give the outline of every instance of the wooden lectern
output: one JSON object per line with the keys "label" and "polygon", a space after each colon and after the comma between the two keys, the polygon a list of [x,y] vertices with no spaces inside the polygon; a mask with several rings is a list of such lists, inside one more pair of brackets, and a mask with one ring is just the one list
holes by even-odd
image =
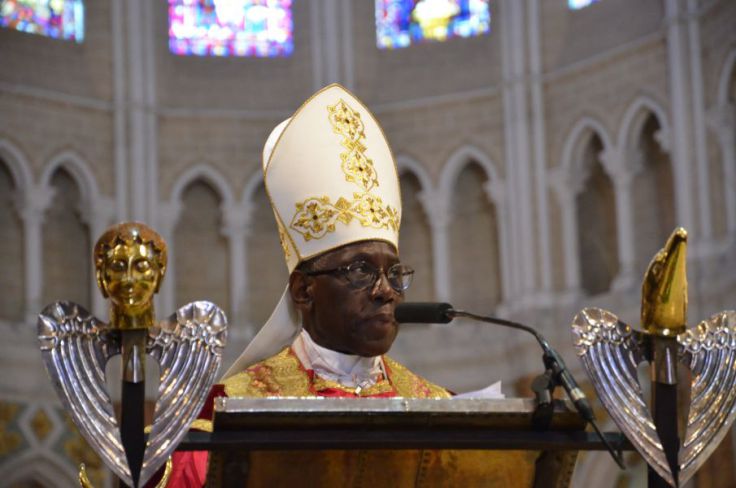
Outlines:
{"label": "wooden lectern", "polygon": [[[568,402],[556,401],[546,430],[534,430],[531,425],[535,412],[535,401],[531,399],[482,400],[478,399],[409,399],[399,398],[377,399],[295,398],[217,398],[215,406],[214,429],[212,433],[190,432],[178,450],[211,450],[208,483],[212,487],[242,486],[248,475],[249,451],[338,450],[419,450],[423,449],[484,450],[518,450],[539,452],[534,468],[535,486],[554,487],[568,486],[579,450],[605,450],[604,444],[593,434],[584,431],[585,425]],[[604,434],[615,449],[632,449],[621,434]]]}

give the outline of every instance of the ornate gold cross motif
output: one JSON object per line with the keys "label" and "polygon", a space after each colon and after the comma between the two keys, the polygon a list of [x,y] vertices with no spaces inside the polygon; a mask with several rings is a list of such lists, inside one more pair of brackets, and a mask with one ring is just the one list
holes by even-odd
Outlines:
{"label": "ornate gold cross motif", "polygon": [[372,160],[366,156],[366,152],[364,125],[359,113],[348,106],[341,98],[336,104],[327,107],[329,120],[334,132],[342,136],[341,144],[346,150],[340,154],[341,169],[345,176],[345,180],[359,187],[360,192],[354,192],[351,200],[341,196],[334,204],[328,196],[310,197],[296,204],[296,212],[289,226],[302,235],[306,241],[322,238],[327,232],[334,232],[336,223],[348,224],[355,218],[363,227],[398,230],[399,224],[399,215],[397,210],[383,202],[379,196],[371,194],[371,190],[379,185],[378,176]]}

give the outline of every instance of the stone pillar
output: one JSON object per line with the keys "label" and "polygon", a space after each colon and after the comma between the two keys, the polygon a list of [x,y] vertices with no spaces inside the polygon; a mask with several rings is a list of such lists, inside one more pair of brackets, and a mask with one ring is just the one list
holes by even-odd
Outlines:
{"label": "stone pillar", "polygon": [[542,79],[542,42],[540,0],[528,0],[528,31],[531,105],[531,138],[533,142],[533,153],[536,199],[537,224],[538,228],[536,241],[540,260],[540,268],[541,282],[539,287],[542,296],[547,297],[552,290],[552,274],[548,200],[547,173],[547,155],[544,90]]}
{"label": "stone pillar", "polygon": [[530,130],[529,115],[527,65],[527,26],[525,20],[525,3],[517,0],[508,0],[501,3],[500,12],[503,25],[501,43],[503,80],[502,91],[504,126],[504,134],[507,184],[510,189],[508,207],[511,216],[509,229],[514,246],[511,258],[515,276],[511,283],[513,288],[511,292],[518,302],[522,303],[531,298],[536,289],[535,269],[536,265],[535,245],[537,234],[534,224],[534,202],[537,197],[534,193],[528,191],[533,185],[529,139]]}
{"label": "stone pillar", "polygon": [[581,191],[587,175],[569,172],[563,168],[557,168],[550,172],[550,183],[559,201],[562,215],[562,229],[565,271],[565,294],[570,300],[580,295],[580,284],[581,280],[578,235],[578,225],[576,207],[576,196]]}
{"label": "stone pillar", "polygon": [[643,153],[637,151],[632,165],[627,165],[622,152],[617,149],[610,148],[598,155],[613,182],[615,191],[617,230],[617,244],[619,259],[619,272],[612,284],[612,290],[619,291],[631,289],[638,284],[636,269],[635,241],[633,219],[633,212],[631,196],[634,177],[642,168]]}
{"label": "stone pillar", "polygon": [[695,0],[687,0],[687,25],[689,56],[693,150],[693,160],[697,169],[698,197],[698,218],[700,226],[700,237],[705,245],[712,239],[713,235],[709,165],[706,142],[705,101],[702,63],[701,59],[703,55],[700,39],[699,4],[703,1]]}
{"label": "stone pillar", "polygon": [[424,191],[420,192],[417,196],[424,210],[431,229],[434,276],[434,287],[435,301],[447,301],[451,300],[450,287],[450,265],[449,261],[450,253],[448,235],[451,216],[449,197],[429,194]]}
{"label": "stone pillar", "polygon": [[126,105],[127,82],[125,48],[125,15],[123,2],[113,2],[111,6],[110,20],[111,26],[113,85],[113,156],[115,173],[116,221],[127,221],[128,209],[128,149],[127,145],[128,137],[128,129],[126,121],[127,110]]}
{"label": "stone pillar", "polygon": [[25,248],[24,258],[25,272],[25,309],[26,323],[35,324],[37,315],[41,312],[41,307],[46,304],[41,304],[43,288],[43,250],[42,229],[46,211],[53,199],[55,190],[50,188],[33,187],[28,189],[19,211],[23,224]]}
{"label": "stone pillar", "polygon": [[736,106],[728,103],[709,109],[707,120],[712,130],[716,133],[721,147],[724,181],[724,191],[726,211],[728,237],[732,242],[736,242]]}
{"label": "stone pillar", "polygon": [[[79,209],[79,212],[82,222],[86,224],[89,230],[90,236],[90,242],[93,247],[97,240],[110,224],[116,211],[114,200],[102,197],[98,198],[91,202],[85,203],[83,207]],[[100,292],[97,285],[94,264],[91,268],[90,284],[91,288],[90,296],[92,301],[91,305],[93,314],[103,320],[107,313],[105,299]]]}
{"label": "stone pillar", "polygon": [[236,334],[246,333],[246,318],[244,313],[247,291],[247,278],[248,274],[246,247],[247,240],[250,230],[252,208],[238,205],[224,205],[222,209],[223,219],[222,233],[227,237],[230,255],[229,272],[229,291],[231,311],[228,320],[230,324],[238,324],[230,329]]}
{"label": "stone pillar", "polygon": [[175,287],[176,279],[175,260],[176,244],[174,241],[174,231],[182,210],[180,202],[165,202],[158,205],[158,228],[157,230],[166,243],[168,250],[168,261],[166,274],[157,298],[156,303],[157,312],[159,316],[165,316],[174,312],[176,308],[175,297]]}
{"label": "stone pillar", "polygon": [[[123,60],[114,60],[113,69],[119,74],[125,73],[126,77],[116,88],[115,98],[116,108],[123,96],[126,120],[125,128],[115,126],[116,136],[126,136],[125,154],[129,177],[127,192],[128,214],[132,219],[145,222],[153,227],[159,226],[156,220],[158,213],[154,205],[158,199],[158,129],[157,118],[155,45],[154,41],[152,3],[144,0],[130,0],[124,3],[125,31],[122,35],[126,41],[125,46],[116,46],[121,39],[114,38],[115,56],[126,56]],[[122,157],[122,151],[116,147],[116,157]],[[120,115],[116,112],[115,125],[120,122]]]}
{"label": "stone pillar", "polygon": [[690,172],[690,141],[688,100],[687,53],[685,43],[686,31],[684,25],[683,13],[678,0],[665,0],[667,42],[669,90],[672,119],[672,158],[675,184],[677,223],[691,232],[695,230],[695,223],[692,196],[694,190],[689,183],[692,179]]}
{"label": "stone pillar", "polygon": [[512,270],[508,257],[510,253],[510,246],[506,200],[507,195],[503,182],[488,180],[483,187],[489,202],[495,207],[497,219],[496,238],[499,249],[499,261],[501,276],[500,282],[501,288],[501,303],[497,304],[496,308],[503,307],[511,301],[511,286],[510,281]]}

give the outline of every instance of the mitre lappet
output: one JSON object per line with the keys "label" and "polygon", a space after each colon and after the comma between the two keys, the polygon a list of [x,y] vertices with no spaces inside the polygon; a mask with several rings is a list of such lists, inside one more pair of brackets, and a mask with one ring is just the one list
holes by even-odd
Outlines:
{"label": "mitre lappet", "polygon": [[[395,161],[382,129],[373,115],[364,104],[342,86],[334,84],[322,89],[305,102],[291,117],[277,126],[268,138],[263,150],[263,171],[265,186],[273,209],[288,270],[292,272],[301,262],[347,244],[369,240],[386,241],[397,248],[401,211],[400,189]],[[289,298],[288,284],[275,309],[268,320],[225,376],[236,374],[250,365],[275,354],[292,341],[301,329],[300,319]]]}

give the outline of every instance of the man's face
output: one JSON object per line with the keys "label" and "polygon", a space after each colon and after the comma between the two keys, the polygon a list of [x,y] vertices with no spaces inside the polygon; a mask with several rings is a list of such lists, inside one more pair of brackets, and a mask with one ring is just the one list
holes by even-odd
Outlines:
{"label": "man's face", "polygon": [[345,353],[368,357],[384,354],[389,350],[398,332],[398,324],[393,315],[397,304],[403,301],[403,293],[397,292],[389,284],[383,272],[400,261],[394,246],[382,241],[367,241],[344,246],[319,257],[312,265],[313,272],[348,265],[357,261],[363,261],[382,271],[374,285],[361,289],[354,287],[342,273],[306,277],[311,303],[297,305],[302,312],[305,328],[315,342],[324,347]]}
{"label": "man's face", "polygon": [[115,305],[131,312],[135,312],[149,305],[155,292],[160,275],[151,246],[133,243],[120,243],[110,250],[102,268],[102,282],[111,300]]}

